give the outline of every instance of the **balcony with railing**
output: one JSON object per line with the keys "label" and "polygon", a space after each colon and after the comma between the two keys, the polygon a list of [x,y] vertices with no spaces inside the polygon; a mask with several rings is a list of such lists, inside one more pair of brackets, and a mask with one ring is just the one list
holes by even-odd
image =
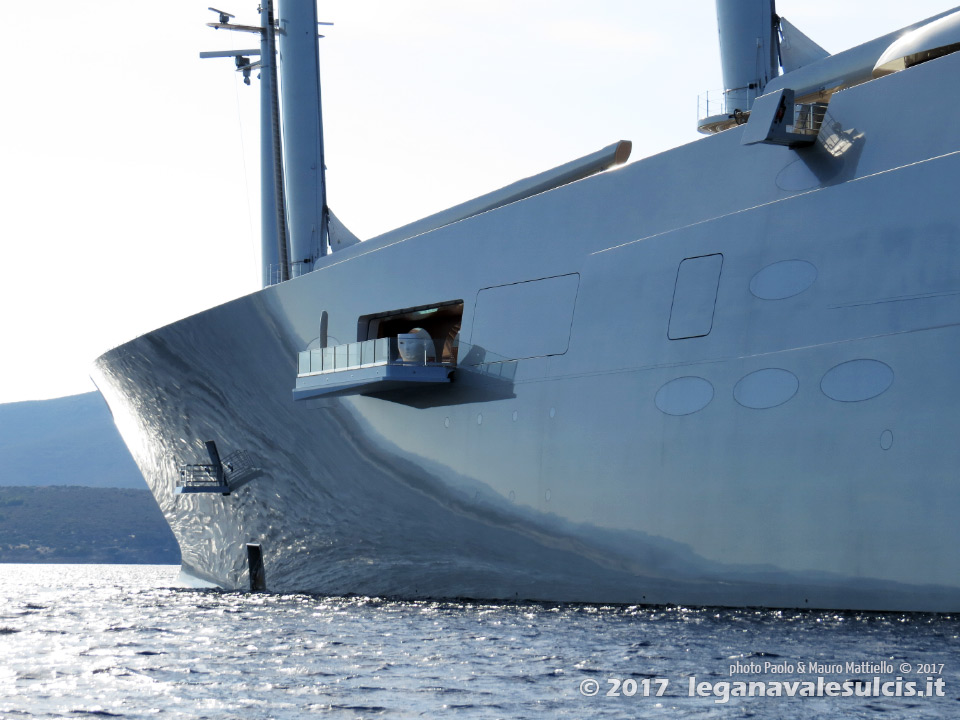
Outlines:
{"label": "balcony with railing", "polygon": [[303,351],[298,354],[298,372],[293,399],[300,400],[314,397],[372,393],[426,384],[448,383],[456,362],[456,348],[446,347],[437,352],[438,341],[428,337],[401,335]]}
{"label": "balcony with railing", "polygon": [[757,96],[759,91],[753,88],[743,88],[739,94],[735,93],[732,102],[729,91],[711,91],[698,97],[698,131],[704,134],[715,134],[747,123],[752,115],[758,113],[763,114],[764,132],[771,125],[776,126],[777,131],[765,134],[763,142],[796,146],[812,143],[818,135],[826,113],[827,104],[820,102],[794,104],[794,93],[790,90],[775,91],[766,96]]}
{"label": "balcony with railing", "polygon": [[455,370],[468,373],[470,377],[510,384],[516,371],[516,362],[476,346],[449,339],[432,338],[426,335],[403,334],[395,336],[302,351],[298,355],[298,372],[293,396],[295,400],[350,395],[375,395],[382,392],[450,383]]}
{"label": "balcony with railing", "polygon": [[815,143],[827,114],[827,103],[796,103],[794,91],[786,88],[772,92],[757,99],[751,111],[751,118],[741,137],[741,143],[745,145],[764,143],[798,148]]}
{"label": "balcony with railing", "polygon": [[707,91],[697,97],[697,128],[700,133],[709,135],[718,133],[746,123],[750,116],[750,109],[758,95],[757,88],[742,88],[734,92],[722,90]]}

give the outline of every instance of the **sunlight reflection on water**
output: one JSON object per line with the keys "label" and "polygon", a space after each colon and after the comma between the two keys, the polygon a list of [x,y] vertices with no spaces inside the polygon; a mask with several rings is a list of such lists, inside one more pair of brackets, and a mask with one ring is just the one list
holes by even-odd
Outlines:
{"label": "sunlight reflection on water", "polygon": [[[228,593],[176,588],[176,566],[4,565],[0,583],[0,715],[33,718],[75,716],[200,718],[204,717],[299,718],[316,711],[331,717],[603,717],[834,717],[863,718],[884,715],[953,719],[957,715],[960,623],[953,616],[454,602]],[[735,698],[726,704],[686,696],[689,675],[701,681],[808,679],[797,674],[730,677],[729,666],[736,662],[877,661],[944,664],[945,698]],[[607,678],[670,680],[665,697],[607,697]],[[580,682],[597,678],[602,688],[597,698],[580,695]]]}

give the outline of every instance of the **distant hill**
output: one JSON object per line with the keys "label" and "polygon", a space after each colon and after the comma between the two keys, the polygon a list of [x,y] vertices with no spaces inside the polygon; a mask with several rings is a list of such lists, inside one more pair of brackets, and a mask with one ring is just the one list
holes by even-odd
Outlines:
{"label": "distant hill", "polygon": [[54,486],[50,487],[0,487],[0,563],[95,563],[178,564],[180,559],[179,547],[149,490]]}
{"label": "distant hill", "polygon": [[146,488],[145,482],[117,431],[108,408],[99,393],[93,392],[56,399],[0,404],[0,486],[74,485],[91,487]]}

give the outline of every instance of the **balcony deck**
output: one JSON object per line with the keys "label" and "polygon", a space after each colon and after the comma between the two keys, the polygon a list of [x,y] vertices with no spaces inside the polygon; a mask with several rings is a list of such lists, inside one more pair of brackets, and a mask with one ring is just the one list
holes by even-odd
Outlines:
{"label": "balcony deck", "polygon": [[395,337],[371,340],[299,352],[297,380],[293,394],[294,400],[361,394],[367,395],[426,384],[449,383],[455,366],[452,362],[436,362],[425,354],[423,358],[404,360],[400,355]]}

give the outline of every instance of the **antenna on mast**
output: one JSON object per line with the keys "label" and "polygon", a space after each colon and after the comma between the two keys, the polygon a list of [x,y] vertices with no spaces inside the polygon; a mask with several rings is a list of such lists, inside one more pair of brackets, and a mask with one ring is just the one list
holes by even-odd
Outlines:
{"label": "antenna on mast", "polygon": [[[264,287],[289,278],[289,269],[285,196],[283,180],[283,166],[276,70],[275,24],[271,0],[259,8],[261,15],[261,26],[234,24],[230,22],[236,16],[212,7],[208,9],[218,14],[218,23],[207,23],[212,28],[254,33],[260,36],[260,49],[202,52],[200,58],[233,57],[238,71],[243,73],[244,83],[249,85],[251,71],[256,68],[266,69],[266,73],[260,72],[261,88],[260,104],[261,108],[261,248],[262,282]],[[279,268],[278,277],[273,279],[273,268]],[[250,62],[251,56],[260,56],[259,62]]]}
{"label": "antenna on mast", "polygon": [[235,16],[226,12],[212,7],[208,7],[208,10],[212,11],[219,14],[219,24],[228,24],[230,19],[233,19]]}
{"label": "antenna on mast", "polygon": [[259,34],[263,34],[263,28],[259,26],[241,25],[229,23],[231,19],[235,18],[235,16],[224,11],[209,6],[208,10],[218,13],[219,19],[217,23],[207,23],[207,26],[216,29],[224,29],[248,32]]}

